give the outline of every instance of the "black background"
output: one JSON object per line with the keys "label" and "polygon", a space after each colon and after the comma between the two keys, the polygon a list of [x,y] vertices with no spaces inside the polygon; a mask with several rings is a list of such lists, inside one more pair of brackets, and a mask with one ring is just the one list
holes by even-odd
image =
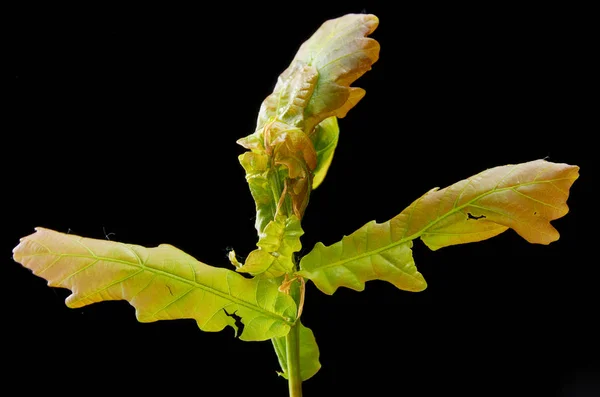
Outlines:
{"label": "black background", "polygon": [[12,261],[10,250],[37,225],[75,234],[151,246],[169,242],[209,265],[229,267],[225,254],[232,247],[243,256],[255,247],[254,206],[236,156],[244,151],[235,141],[253,131],[259,106],[302,43],[326,20],[351,12],[375,13],[381,24],[372,36],[382,44],[380,61],[354,85],[366,88],[367,97],[340,122],[340,143],[325,183],[313,193],[304,221],[303,254],[319,240],[329,245],[373,219],[382,222],[392,217],[433,186],[443,187],[490,167],[542,158],[581,166],[581,176],[571,190],[569,215],[553,222],[562,239],[548,246],[530,245],[511,230],[486,242],[446,248],[433,253],[416,241],[413,254],[430,287],[420,294],[404,292],[385,282],[369,282],[362,293],[342,288],[330,298],[309,284],[303,322],[314,330],[321,352],[322,370],[304,385],[305,396],[343,395],[470,395],[587,396],[600,389],[597,259],[593,252],[595,212],[592,203],[594,176],[592,135],[599,129],[587,119],[598,110],[589,99],[591,60],[589,9],[540,7],[403,5],[299,3],[289,7],[223,2],[204,6],[75,7],[26,9],[14,15],[12,38],[16,66],[3,159],[4,230],[1,273],[3,387],[19,387],[23,394],[48,388],[76,395],[125,392],[212,395],[285,396],[287,384],[277,377],[278,364],[270,343],[248,343],[234,339],[231,328],[219,333],[202,333],[192,320],[139,324],[132,308],[123,302],[105,302],[74,310],[63,305],[68,291],[48,288],[44,281]]}

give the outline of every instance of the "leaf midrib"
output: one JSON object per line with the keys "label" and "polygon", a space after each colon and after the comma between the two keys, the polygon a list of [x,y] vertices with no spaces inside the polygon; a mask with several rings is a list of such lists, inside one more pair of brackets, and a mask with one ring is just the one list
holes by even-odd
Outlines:
{"label": "leaf midrib", "polygon": [[258,306],[254,306],[244,301],[199,283],[174,274],[157,269],[153,267],[149,267],[141,263],[134,263],[114,258],[92,255],[85,255],[57,253],[50,251],[49,252],[40,254],[24,255],[21,257],[29,257],[49,255],[53,255],[63,257],[94,259],[98,261],[103,261],[122,264],[142,269],[142,271],[148,271],[152,273],[170,278],[214,294],[223,298],[234,302],[251,310],[263,313],[269,317],[275,317],[289,325],[292,326],[293,322],[289,321],[284,317],[272,312],[270,312]]}
{"label": "leaf midrib", "polygon": [[462,205],[454,208],[442,216],[428,223],[427,225],[417,232],[407,237],[404,237],[397,241],[379,248],[365,252],[359,255],[314,268],[313,270],[301,269],[301,271],[311,272],[318,271],[335,266],[344,265],[349,262],[359,260],[365,257],[368,257],[390,249],[396,246],[418,238],[437,223],[449,216],[472,204],[478,200],[491,194],[513,189],[523,186],[545,183],[552,183],[556,181],[573,179],[571,178],[559,178],[557,179],[539,181],[535,181],[513,185],[499,189],[495,188],[492,190],[478,195]]}

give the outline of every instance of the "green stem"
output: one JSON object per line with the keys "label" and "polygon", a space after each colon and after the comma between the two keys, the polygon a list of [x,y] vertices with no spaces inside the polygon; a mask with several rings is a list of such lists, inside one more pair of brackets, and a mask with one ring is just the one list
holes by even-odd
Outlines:
{"label": "green stem", "polygon": [[289,397],[302,397],[302,381],[300,375],[299,344],[299,329],[298,325],[293,325],[286,337],[286,347],[287,363],[288,367],[287,370],[289,390]]}

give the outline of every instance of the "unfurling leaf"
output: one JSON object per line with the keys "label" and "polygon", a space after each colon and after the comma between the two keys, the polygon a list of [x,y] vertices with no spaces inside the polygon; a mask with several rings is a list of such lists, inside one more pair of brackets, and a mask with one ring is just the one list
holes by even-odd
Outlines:
{"label": "unfurling leaf", "polygon": [[314,127],[323,120],[331,116],[344,117],[348,111],[358,103],[365,93],[364,89],[349,87],[352,83],[366,72],[378,60],[380,47],[377,41],[368,37],[377,27],[379,22],[376,16],[368,14],[349,14],[327,21],[305,42],[301,46],[291,64],[279,77],[273,93],[264,100],[260,110],[256,129],[259,131],[271,121],[276,120],[292,126],[301,128],[306,134],[312,134]]}
{"label": "unfurling leaf", "polygon": [[301,249],[300,237],[304,234],[299,219],[293,215],[288,218],[281,216],[270,222],[259,236],[259,240],[257,244],[259,248],[251,252],[248,256],[243,266],[237,268],[237,272],[242,272],[249,273],[254,276],[260,275],[264,277],[275,278],[279,277],[286,273],[291,273],[294,269],[293,255]]}
{"label": "unfurling leaf", "polygon": [[311,137],[316,152],[317,160],[317,164],[314,172],[314,176],[312,184],[312,189],[316,189],[321,184],[327,173],[331,163],[339,138],[339,129],[336,116],[325,119],[320,123],[319,123]]}
{"label": "unfurling leaf", "polygon": [[[303,382],[309,379],[317,373],[321,367],[319,360],[320,352],[313,333],[312,330],[306,327],[298,320],[299,334],[299,358],[300,376]],[[272,342],[278,358],[282,371],[280,375],[287,379],[288,377],[287,372],[288,364],[287,360],[286,341],[285,337],[272,338]]]}
{"label": "unfurling leaf", "polygon": [[426,286],[425,281],[415,267],[411,252],[412,240],[419,237],[433,250],[450,245],[480,241],[498,235],[510,227],[530,243],[548,244],[558,239],[559,235],[549,222],[563,216],[569,211],[566,203],[570,188],[578,176],[579,167],[538,160],[530,162],[493,168],[441,190],[433,189],[414,202],[397,216],[386,222],[379,224],[372,221],[339,242],[327,247],[320,243],[300,261],[300,275],[311,280],[325,293],[332,294],[340,286],[363,291],[365,281],[380,279],[391,282],[399,288],[414,291],[423,290]]}
{"label": "unfurling leaf", "polygon": [[379,21],[375,15],[349,14],[326,22],[300,48],[288,68],[280,75],[273,91],[261,104],[255,132],[236,141],[253,153],[240,156],[256,206],[257,214],[255,226],[260,234],[269,222],[273,220],[280,209],[287,216],[294,215],[301,220],[308,203],[311,190],[321,183],[331,162],[338,135],[336,117],[343,117],[365,94],[365,90],[349,86],[370,68],[379,57],[379,44],[374,40],[366,37],[376,29]]}
{"label": "unfurling leaf", "polygon": [[312,94],[304,112],[305,122],[304,130],[309,134],[317,124],[331,116],[343,118],[350,109],[355,106],[365,93],[363,89],[350,87],[352,83],[370,69],[372,65],[379,59],[380,44],[375,40],[367,37],[377,28],[379,21],[375,15],[367,14],[348,14],[338,18],[326,21],[299,49],[292,63],[298,62],[314,67],[318,73],[318,78],[315,83]]}
{"label": "unfurling leaf", "polygon": [[244,325],[240,339],[248,341],[259,341],[287,335],[295,320],[297,307],[290,296],[279,292],[277,283],[269,279],[247,279],[231,270],[208,266],[173,246],[165,244],[152,248],[109,241],[85,238],[37,227],[36,233],[21,239],[20,243],[14,250],[14,259],[47,281],[50,286],[66,288],[73,292],[66,300],[67,306],[73,308],[81,307],[95,302],[111,300],[127,300],[135,308],[138,321],[143,322],[184,318],[194,318],[201,330],[208,331],[219,331],[229,325],[237,330],[234,319],[226,313],[237,313]]}
{"label": "unfurling leaf", "polygon": [[256,212],[255,228],[259,234],[261,233],[269,222],[274,219],[279,197],[274,197],[269,180],[269,174],[270,170],[268,162],[268,157],[265,153],[247,152],[239,156],[239,160],[246,173],[246,179],[255,202]]}

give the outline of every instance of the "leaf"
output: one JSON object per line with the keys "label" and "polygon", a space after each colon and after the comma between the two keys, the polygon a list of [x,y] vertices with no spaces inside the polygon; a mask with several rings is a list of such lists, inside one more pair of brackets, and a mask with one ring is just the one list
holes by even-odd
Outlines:
{"label": "leaf", "polygon": [[312,186],[312,171],[316,168],[317,156],[311,140],[303,131],[297,128],[288,128],[285,124],[274,122],[265,131],[266,139],[268,143],[267,148],[268,155],[272,151],[274,163],[283,167],[282,169],[288,172],[283,184],[287,183],[287,188],[282,193],[286,194],[290,197],[292,206],[292,212],[300,219],[302,218],[307,205],[310,193],[310,186]]}
{"label": "leaf", "polygon": [[[317,373],[321,367],[319,360],[320,353],[313,331],[305,326],[298,320],[299,334],[299,346],[300,352],[299,356],[300,376],[303,382],[309,379]],[[280,375],[287,379],[288,379],[287,371],[288,365],[287,361],[286,342],[285,336],[271,339],[278,358],[279,363],[282,369]]]}
{"label": "leaf", "polygon": [[341,17],[326,21],[307,41],[303,43],[289,66],[279,77],[273,92],[262,103],[257,122],[256,133],[260,134],[264,126],[275,120],[301,129],[310,135],[317,124],[330,116],[345,117],[346,113],[360,101],[366,92],[362,88],[349,87],[352,83],[370,69],[373,63],[378,60],[380,47],[377,41],[366,37],[375,30],[379,22],[377,16],[366,14],[348,14]]}
{"label": "leaf", "polygon": [[406,241],[399,243],[393,239],[394,233],[389,222],[379,224],[372,220],[355,232],[348,236],[344,236],[341,241],[327,247],[321,243],[317,243],[311,252],[301,259],[299,275],[313,281],[322,292],[331,295],[341,286],[347,287],[359,291],[364,290],[366,281],[375,280],[381,280],[390,282],[400,289],[415,292],[424,290],[427,285],[422,275],[418,272],[412,257],[412,241]]}
{"label": "leaf", "polygon": [[272,93],[265,99],[261,105],[257,122],[257,131],[259,131],[266,125],[275,120],[296,127],[302,127],[304,122],[304,110],[313,92],[315,84],[318,78],[317,70],[314,67],[307,65],[303,62],[292,62],[288,68],[279,76],[275,87]]}
{"label": "leaf", "polygon": [[264,133],[259,136],[254,134],[237,141],[252,151],[242,154],[239,159],[246,172],[246,178],[250,186],[251,192],[256,203],[257,217],[255,226],[260,234],[268,223],[275,218],[282,199],[288,197],[291,201],[291,207],[288,216],[294,214],[301,220],[308,202],[312,177],[312,171],[317,165],[317,156],[312,141],[301,129],[290,127],[283,123],[274,121],[264,127]]}
{"label": "leaf", "polygon": [[317,164],[314,173],[312,189],[316,189],[321,184],[325,177],[332,161],[333,157],[339,138],[339,129],[336,117],[329,117],[317,125],[315,132],[311,137],[315,148],[317,159]]}
{"label": "leaf", "polygon": [[[256,206],[257,214],[255,226],[260,234],[281,208],[288,217],[293,214],[302,220],[312,188],[319,185],[327,172],[337,141],[338,130],[335,117],[343,117],[366,94],[363,89],[349,86],[369,69],[379,56],[379,45],[375,40],[365,37],[374,31],[378,24],[378,19],[373,15],[350,14],[326,22],[303,44],[290,65],[279,77],[273,92],[261,104],[255,131],[236,142],[254,153],[240,156]],[[256,264],[267,258],[264,253],[255,253],[251,261]],[[313,182],[314,171],[320,161],[317,183]],[[313,139],[313,130],[318,130],[319,137]],[[320,156],[315,151],[315,144],[319,144]],[[322,127],[315,127],[323,122]]]}
{"label": "leaf", "polygon": [[259,236],[259,240],[257,244],[258,248],[250,253],[243,266],[237,268],[237,272],[242,272],[249,273],[254,276],[260,275],[265,277],[274,278],[279,277],[286,273],[291,273],[294,269],[294,260],[293,255],[301,249],[301,245],[300,238],[304,233],[301,227],[300,220],[293,215],[289,218],[279,216],[268,224]]}
{"label": "leaf", "polygon": [[531,243],[548,244],[558,239],[559,235],[549,222],[563,216],[569,211],[566,203],[570,188],[578,176],[579,167],[537,160],[525,163],[492,168],[441,190],[433,189],[414,202],[397,216],[381,224],[372,221],[339,242],[327,247],[320,243],[300,261],[300,275],[310,279],[325,293],[332,294],[338,287],[343,286],[357,290],[363,290],[365,281],[378,279],[388,281],[402,289],[418,291],[426,287],[425,281],[414,265],[411,252],[412,240],[419,237],[433,250],[450,245],[481,241],[497,235],[511,228]]}
{"label": "leaf", "polygon": [[111,300],[127,300],[135,308],[138,321],[143,322],[183,318],[194,318],[202,331],[219,331],[230,325],[237,331],[234,319],[226,314],[236,313],[240,317],[244,326],[240,339],[248,341],[258,341],[286,335],[295,321],[296,305],[291,297],[278,291],[278,283],[268,279],[247,279],[230,270],[208,266],[167,243],[154,248],[86,238],[37,227],[35,233],[21,239],[20,243],[14,250],[14,259],[48,281],[48,285],[70,289],[72,293],[66,300],[67,307],[78,308],[95,302]]}
{"label": "leaf", "polygon": [[269,222],[274,219],[276,212],[278,200],[280,198],[274,196],[269,179],[269,172],[271,171],[268,167],[268,157],[265,153],[247,152],[239,156],[239,160],[246,173],[246,179],[255,202],[256,212],[255,228],[259,234],[261,233]]}
{"label": "leaf", "polygon": [[366,37],[377,28],[379,21],[375,15],[367,14],[348,14],[338,18],[326,21],[299,49],[292,63],[296,61],[315,67],[318,73],[318,79],[304,113],[306,122],[305,131],[310,132],[319,122],[331,116],[344,117],[348,111],[364,96],[364,89],[349,87],[352,83],[366,72],[371,69],[372,64],[378,60],[380,48],[378,41]]}

